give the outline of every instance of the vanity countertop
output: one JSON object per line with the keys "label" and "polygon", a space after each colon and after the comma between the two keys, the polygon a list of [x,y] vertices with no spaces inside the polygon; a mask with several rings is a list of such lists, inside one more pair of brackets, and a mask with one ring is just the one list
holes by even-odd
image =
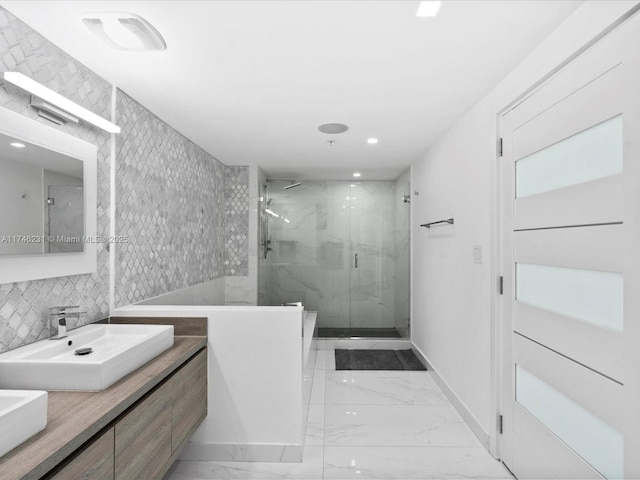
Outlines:
{"label": "vanity countertop", "polygon": [[174,346],[105,390],[98,392],[71,392],[55,391],[49,392],[48,405],[48,421],[47,428],[0,458],[0,478],[4,480],[23,479],[39,479],[63,461],[92,437],[103,429],[204,347],[207,343],[207,336],[175,336]]}

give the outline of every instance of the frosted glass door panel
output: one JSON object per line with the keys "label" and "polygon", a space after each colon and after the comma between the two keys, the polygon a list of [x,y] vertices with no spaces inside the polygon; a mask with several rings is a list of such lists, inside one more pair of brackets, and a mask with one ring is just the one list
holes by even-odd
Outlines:
{"label": "frosted glass door panel", "polygon": [[618,273],[519,263],[516,266],[516,300],[554,313],[619,331],[623,331],[623,275]]}
{"label": "frosted glass door panel", "polygon": [[516,365],[516,401],[520,404],[552,432],[603,475],[609,479],[623,478],[623,436],[615,429],[590,412],[521,367]]}
{"label": "frosted glass door panel", "polygon": [[521,198],[622,173],[623,165],[623,116],[619,115],[556,143],[517,161],[516,166],[516,197]]}

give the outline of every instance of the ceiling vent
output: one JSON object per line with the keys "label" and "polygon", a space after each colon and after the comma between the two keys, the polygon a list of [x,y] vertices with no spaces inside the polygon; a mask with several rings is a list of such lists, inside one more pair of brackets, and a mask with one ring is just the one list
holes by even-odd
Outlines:
{"label": "ceiling vent", "polygon": [[81,21],[95,36],[108,45],[115,49],[131,51],[153,51],[166,50],[167,46],[162,36],[154,26],[138,15],[126,12],[101,12],[85,14]]}

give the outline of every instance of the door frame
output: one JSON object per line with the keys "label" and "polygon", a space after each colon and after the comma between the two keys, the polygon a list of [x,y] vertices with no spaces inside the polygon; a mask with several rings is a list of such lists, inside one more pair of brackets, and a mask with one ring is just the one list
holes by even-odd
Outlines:
{"label": "door frame", "polygon": [[[495,428],[490,436],[489,448],[494,457],[501,460],[504,449],[502,442],[504,437],[500,433],[501,424],[500,417],[505,408],[502,399],[505,392],[504,371],[506,342],[511,340],[504,315],[504,303],[507,299],[507,295],[500,295],[500,279],[506,269],[502,262],[505,245],[503,245],[503,219],[504,205],[501,162],[504,161],[501,154],[503,131],[503,117],[512,110],[535,94],[546,84],[555,77],[558,72],[614,30],[640,11],[640,2],[629,9],[590,40],[509,102],[496,113],[496,147],[495,160],[491,165],[491,225],[492,247],[491,278],[495,279],[495,289],[491,296],[491,367],[491,409],[495,416]],[[511,354],[510,347],[507,352]]]}

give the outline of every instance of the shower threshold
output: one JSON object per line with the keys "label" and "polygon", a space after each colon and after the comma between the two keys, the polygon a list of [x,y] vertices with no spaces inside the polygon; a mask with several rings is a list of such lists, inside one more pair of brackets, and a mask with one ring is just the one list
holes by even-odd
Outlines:
{"label": "shower threshold", "polygon": [[318,328],[318,338],[401,338],[400,333],[394,328]]}

